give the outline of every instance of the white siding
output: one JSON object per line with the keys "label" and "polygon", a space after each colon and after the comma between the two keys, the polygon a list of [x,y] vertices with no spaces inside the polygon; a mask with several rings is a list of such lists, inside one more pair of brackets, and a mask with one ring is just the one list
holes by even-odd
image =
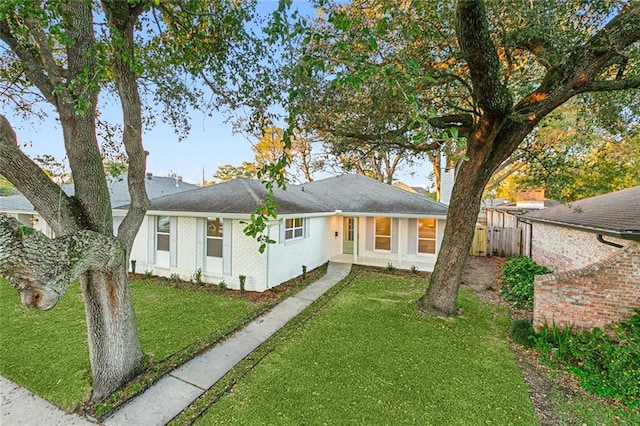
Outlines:
{"label": "white siding", "polygon": [[[267,289],[264,281],[264,270],[265,266],[266,252],[261,254],[259,251],[259,243],[255,240],[245,235],[243,229],[247,226],[239,220],[233,220],[232,231],[232,247],[231,270],[233,275],[225,277],[225,282],[229,288],[239,289],[240,287],[238,276],[242,275],[246,275],[245,289],[249,291],[264,291]],[[227,220],[231,223],[230,219],[225,219],[225,227]]]}
{"label": "white siding", "polygon": [[[223,281],[228,288],[239,289],[239,275],[246,275],[245,289],[249,291],[265,291],[301,274],[303,264],[310,271],[326,262],[332,257],[342,253],[343,216],[328,216],[305,219],[307,228],[307,237],[295,241],[280,243],[280,221],[272,221],[268,229],[269,235],[278,243],[268,245],[264,253],[259,253],[259,243],[243,233],[246,224],[239,220],[225,219],[225,229],[231,228],[231,253],[225,251],[225,256],[231,254],[230,263],[230,273],[215,274],[203,270],[203,282],[215,285]],[[148,271],[155,275],[169,277],[176,273],[183,280],[190,280],[199,267],[197,260],[203,245],[198,243],[198,232],[202,232],[202,227],[197,226],[198,218],[186,217],[177,217],[176,266],[162,268],[147,261],[148,245],[156,243],[153,237],[153,226],[149,226],[150,221],[155,220],[155,216],[146,216],[133,246],[131,259],[137,261],[136,272],[141,273]],[[397,242],[398,253],[388,253],[365,250],[366,245],[367,221],[365,217],[358,218],[357,232],[358,256],[370,258],[377,258],[396,265],[400,262],[411,263],[435,263],[436,255],[409,254],[410,239],[408,235],[410,220],[405,218],[393,219],[399,223],[394,230],[394,239],[402,233],[402,238]],[[445,221],[437,220],[437,245],[436,250],[440,250]]]}
{"label": "white siding", "polygon": [[[302,266],[305,265],[309,271],[327,262],[329,258],[338,253],[338,248],[340,244],[342,222],[340,217],[315,217],[306,219],[308,237],[288,242],[280,243],[280,224],[275,224],[270,227],[270,237],[279,242],[268,247],[266,254],[268,258],[268,267],[264,274],[268,289],[302,274]],[[334,235],[338,231],[338,238]]]}

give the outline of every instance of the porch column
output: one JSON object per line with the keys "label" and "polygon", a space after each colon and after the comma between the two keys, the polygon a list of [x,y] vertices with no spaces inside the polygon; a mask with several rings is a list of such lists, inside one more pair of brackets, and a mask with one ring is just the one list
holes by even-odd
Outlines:
{"label": "porch column", "polygon": [[406,244],[403,237],[405,234],[403,227],[403,218],[398,218],[398,234],[397,239],[398,243],[397,258],[397,266],[400,267],[402,262],[403,253],[403,249]]}
{"label": "porch column", "polygon": [[354,224],[353,235],[354,240],[353,242],[354,246],[353,251],[353,264],[357,264],[358,257],[359,241],[358,235],[359,231],[359,227],[358,225],[359,221],[359,217],[354,217],[353,220]]}

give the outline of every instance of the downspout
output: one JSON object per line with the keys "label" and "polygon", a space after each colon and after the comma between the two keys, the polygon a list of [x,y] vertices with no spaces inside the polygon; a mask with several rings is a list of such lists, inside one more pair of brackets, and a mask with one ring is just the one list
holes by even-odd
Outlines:
{"label": "downspout", "polygon": [[597,234],[597,241],[604,244],[618,248],[623,248],[624,246],[610,241],[604,240],[603,235],[601,234]]}
{"label": "downspout", "polygon": [[529,258],[533,259],[532,254],[533,229],[532,224],[532,223],[526,221],[521,219],[519,216],[517,219],[517,223],[523,223],[529,226]]}

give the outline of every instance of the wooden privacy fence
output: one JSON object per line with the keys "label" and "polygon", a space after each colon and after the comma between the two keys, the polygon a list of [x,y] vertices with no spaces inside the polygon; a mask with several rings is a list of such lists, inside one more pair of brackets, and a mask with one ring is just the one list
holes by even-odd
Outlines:
{"label": "wooden privacy fence", "polygon": [[486,225],[476,224],[473,242],[470,250],[470,254],[476,256],[487,256],[487,231],[488,229]]}
{"label": "wooden privacy fence", "polygon": [[523,228],[488,227],[483,225],[477,224],[475,231],[474,238],[470,252],[471,255],[480,256],[491,256],[508,257],[517,256],[523,253]]}

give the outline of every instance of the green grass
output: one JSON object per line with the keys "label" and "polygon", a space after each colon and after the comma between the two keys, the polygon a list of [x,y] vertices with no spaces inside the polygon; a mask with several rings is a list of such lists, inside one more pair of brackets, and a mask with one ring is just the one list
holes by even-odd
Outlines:
{"label": "green grass", "polygon": [[640,424],[640,412],[637,410],[632,410],[624,407],[608,404],[592,396],[573,396],[569,399],[556,390],[552,394],[552,410],[558,421],[558,425],[587,425],[610,426],[635,425]]}
{"label": "green grass", "polygon": [[[75,409],[91,395],[91,378],[87,342],[84,308],[78,283],[74,283],[54,310],[44,312],[25,308],[20,304],[18,294],[7,282],[0,280],[0,374],[14,381],[68,411]],[[220,334],[227,333],[254,315],[260,308],[253,305],[246,299],[221,295],[205,291],[183,289],[153,284],[145,281],[130,280],[143,352],[155,363],[198,341],[204,341],[205,345],[218,338]]]}
{"label": "green grass", "polygon": [[398,277],[364,271],[307,321],[296,325],[253,370],[237,380],[232,391],[219,399],[199,420],[199,424],[438,424],[446,425],[505,424],[533,425],[537,423],[523,379],[505,337],[509,324],[505,311],[491,305],[481,305],[472,293],[462,290],[459,300],[463,310],[460,317],[445,320],[421,315],[415,307],[415,300],[423,292],[424,280],[414,277]]}

